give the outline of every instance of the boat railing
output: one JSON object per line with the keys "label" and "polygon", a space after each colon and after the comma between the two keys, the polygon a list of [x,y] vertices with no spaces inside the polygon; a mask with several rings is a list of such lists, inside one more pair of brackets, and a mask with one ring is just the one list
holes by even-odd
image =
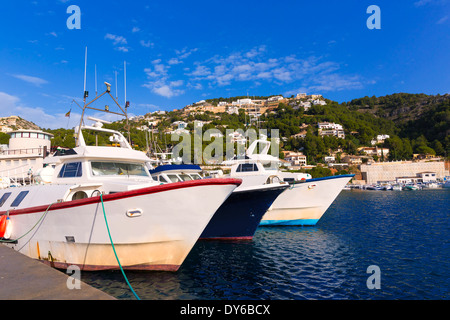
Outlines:
{"label": "boat railing", "polygon": [[29,185],[34,183],[33,174],[29,165],[21,165],[23,166],[16,167],[12,169],[8,169],[0,171],[0,189],[9,187],[14,186],[25,185]]}
{"label": "boat railing", "polygon": [[30,154],[37,155],[43,155],[44,153],[44,148],[42,147],[38,148],[28,148],[20,149],[4,150],[0,151],[0,155],[26,155]]}

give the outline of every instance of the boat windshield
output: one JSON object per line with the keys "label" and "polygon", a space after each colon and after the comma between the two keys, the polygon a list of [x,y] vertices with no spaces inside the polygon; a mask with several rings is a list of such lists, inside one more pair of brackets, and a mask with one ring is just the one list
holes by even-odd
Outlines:
{"label": "boat windshield", "polygon": [[125,175],[130,176],[143,176],[147,177],[149,176],[146,169],[141,163],[113,162],[99,161],[97,162],[91,162],[92,174],[95,176],[102,176],[106,175],[111,176],[117,176],[117,175],[121,176]]}
{"label": "boat windshield", "polygon": [[263,166],[265,170],[278,170],[279,168],[279,162],[275,161],[271,161],[269,162],[263,163]]}
{"label": "boat windshield", "polygon": [[192,177],[187,174],[180,174],[180,178],[184,181],[188,181],[193,180]]}
{"label": "boat windshield", "polygon": [[170,180],[172,182],[178,182],[183,181],[175,174],[167,174],[167,176]]}

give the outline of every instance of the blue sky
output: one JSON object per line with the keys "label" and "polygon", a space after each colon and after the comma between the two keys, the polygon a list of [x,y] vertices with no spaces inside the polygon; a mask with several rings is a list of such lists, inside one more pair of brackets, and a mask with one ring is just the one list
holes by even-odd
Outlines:
{"label": "blue sky", "polygon": [[[380,96],[397,92],[443,94],[450,93],[450,0],[374,1],[353,0],[333,1],[250,1],[246,0],[210,1],[98,1],[64,0],[30,1],[3,1],[0,13],[0,116],[18,115],[45,128],[72,128],[81,109],[71,102],[82,103],[85,47],[88,47],[87,86],[91,98],[95,97],[95,65],[97,66],[98,92],[104,91],[103,81],[112,83],[112,94],[116,95],[116,71],[119,102],[124,103],[124,60],[127,66],[127,99],[131,104],[129,112],[136,115],[154,111],[178,109],[203,99],[244,95],[291,95],[301,92],[322,94],[327,98],[341,102],[365,96]],[[381,29],[367,29],[366,22],[370,15],[366,11],[370,5],[377,5],[381,10]],[[70,15],[66,11],[70,5],[78,5],[81,11],[81,29],[68,29],[66,22]],[[111,100],[101,100],[96,106],[113,105]],[[73,114],[69,119],[63,115],[71,109]]]}

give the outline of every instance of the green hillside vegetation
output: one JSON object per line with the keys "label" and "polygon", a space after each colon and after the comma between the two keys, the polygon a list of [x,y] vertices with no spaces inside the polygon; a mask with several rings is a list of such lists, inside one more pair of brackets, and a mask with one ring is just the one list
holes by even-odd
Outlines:
{"label": "green hillside vegetation", "polygon": [[[182,110],[173,111],[157,116],[161,120],[156,127],[160,131],[152,136],[160,148],[172,147],[170,135],[163,133],[176,121],[185,121],[189,123],[187,129],[193,132],[193,120],[210,121],[202,127],[202,132],[212,128],[218,129],[223,133],[228,129],[265,129],[268,133],[272,129],[279,129],[282,150],[301,151],[306,155],[310,164],[323,162],[323,157],[340,148],[344,154],[358,155],[358,147],[371,146],[371,140],[381,134],[388,134],[391,138],[379,145],[390,149],[389,160],[405,160],[412,159],[414,154],[429,154],[447,157],[450,153],[450,95],[436,96],[400,93],[381,97],[366,97],[343,103],[327,100],[327,105],[314,105],[306,113],[302,107],[295,109],[289,103],[280,103],[274,112],[268,112],[261,116],[257,123],[249,123],[249,118],[241,108],[238,114],[204,112],[203,114],[194,114],[184,115]],[[136,128],[149,124],[144,119],[136,122],[130,122],[130,133],[132,145],[137,149],[145,151],[151,135]],[[317,122],[332,122],[344,125],[345,139],[329,136],[322,137],[318,136]],[[52,130],[46,130],[55,135],[52,145],[67,147],[74,147],[73,130],[62,129]],[[91,144],[106,145],[110,144],[107,136],[88,135],[84,138]],[[106,125],[105,127],[124,132],[125,120]],[[220,101],[234,101],[241,97],[210,99],[210,103],[216,104]],[[291,137],[303,130],[307,131],[305,138]],[[204,141],[203,149],[211,142]]]}

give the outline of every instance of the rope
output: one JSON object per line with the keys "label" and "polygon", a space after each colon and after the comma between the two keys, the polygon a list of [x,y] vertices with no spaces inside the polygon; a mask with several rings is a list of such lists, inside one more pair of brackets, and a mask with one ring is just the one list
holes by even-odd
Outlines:
{"label": "rope", "polygon": [[[21,236],[16,239],[12,240],[0,240],[0,242],[9,243],[15,242],[19,240],[24,237],[34,229],[44,217],[48,212],[48,211],[50,208],[54,203],[53,203],[49,205],[43,214],[33,227],[27,232]],[[9,210],[8,209],[7,214],[9,214]],[[18,250],[20,250],[24,247],[22,246],[23,247]],[[31,238],[30,239],[31,241]]]}
{"label": "rope", "polygon": [[116,252],[115,248],[110,232],[106,216],[103,200],[102,194],[100,192],[100,197],[104,216],[107,229],[111,244],[117,261],[119,265],[121,271],[124,277],[126,282],[137,300],[141,300],[140,299],[133,289],[127,278],[123,269],[120,262]]}

